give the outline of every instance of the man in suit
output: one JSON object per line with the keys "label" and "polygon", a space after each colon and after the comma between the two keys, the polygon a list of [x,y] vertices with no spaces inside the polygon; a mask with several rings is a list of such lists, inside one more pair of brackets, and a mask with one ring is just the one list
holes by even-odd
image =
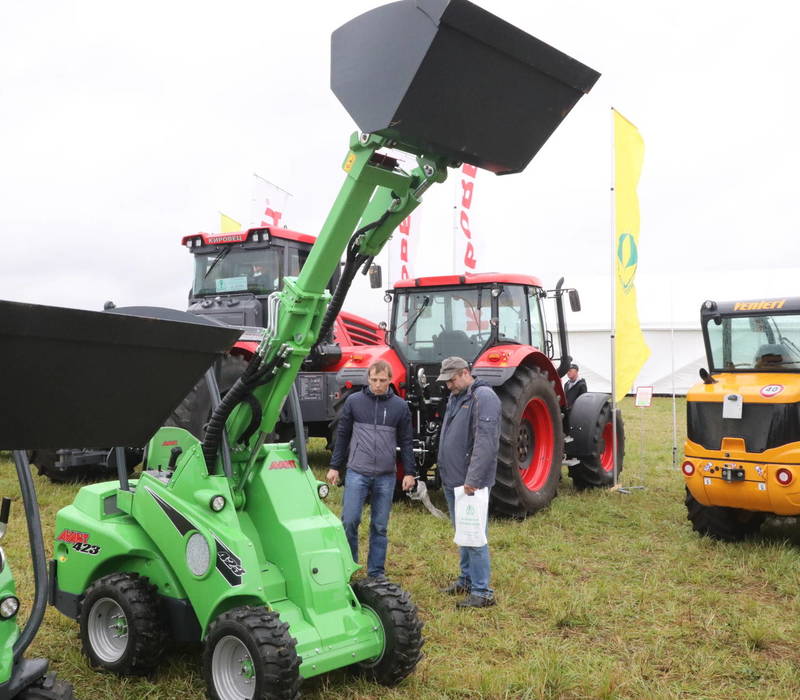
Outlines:
{"label": "man in suit", "polygon": [[579,396],[587,392],[587,386],[585,380],[578,377],[579,369],[578,364],[572,363],[569,368],[567,374],[567,380],[564,385],[568,409],[571,408]]}

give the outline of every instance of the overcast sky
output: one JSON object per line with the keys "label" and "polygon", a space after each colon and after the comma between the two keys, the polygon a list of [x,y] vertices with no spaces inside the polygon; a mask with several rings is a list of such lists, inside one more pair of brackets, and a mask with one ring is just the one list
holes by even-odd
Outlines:
{"label": "overcast sky", "polygon": [[[340,167],[354,123],[329,90],[329,35],[338,26],[380,2],[341,0],[335,3],[70,1],[0,4],[0,298],[92,309],[111,298],[119,305],[150,304],[184,308],[191,275],[190,255],[179,244],[183,234],[218,230],[220,210],[247,221],[254,171],[294,194],[289,226],[316,235],[344,177]],[[483,0],[479,5],[603,73],[592,92],[581,100],[523,174],[499,178],[481,171],[473,200],[481,234],[492,238],[482,268],[535,274],[549,287],[562,275],[583,293],[584,312],[570,321],[578,325],[603,325],[609,318],[610,263],[611,105],[639,127],[646,149],[640,192],[642,219],[638,284],[643,323],[694,322],[702,299],[798,294],[799,100],[796,85],[800,54],[792,2],[535,1]],[[422,208],[423,235],[416,270],[418,274],[450,273],[453,189],[449,183],[429,192]],[[379,320],[384,312],[380,292],[349,303],[353,309]]]}

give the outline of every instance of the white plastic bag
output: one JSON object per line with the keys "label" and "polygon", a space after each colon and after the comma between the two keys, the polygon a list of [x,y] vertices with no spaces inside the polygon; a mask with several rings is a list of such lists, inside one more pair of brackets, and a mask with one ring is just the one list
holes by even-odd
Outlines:
{"label": "white plastic bag", "polygon": [[487,544],[486,531],[486,526],[488,515],[488,505],[489,493],[488,488],[482,488],[475,491],[473,495],[465,494],[463,486],[454,488],[455,520],[455,534],[454,541],[458,546],[479,547]]}

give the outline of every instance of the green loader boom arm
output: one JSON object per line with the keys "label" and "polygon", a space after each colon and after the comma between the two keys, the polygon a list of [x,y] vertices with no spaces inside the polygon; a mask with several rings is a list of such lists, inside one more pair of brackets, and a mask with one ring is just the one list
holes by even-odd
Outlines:
{"label": "green loader boom arm", "polygon": [[[255,458],[268,433],[274,429],[282,407],[304,360],[318,340],[324,315],[331,297],[325,287],[348,246],[362,259],[370,259],[379,253],[399,223],[419,205],[423,192],[434,183],[445,181],[448,167],[457,165],[450,158],[426,154],[379,135],[354,133],[351,138],[349,150],[344,162],[345,181],[299,276],[287,279],[283,291],[277,293],[276,313],[258,350],[256,364],[249,368],[252,373],[265,372],[262,383],[251,391],[262,409],[258,431],[247,431],[254,417],[249,405],[240,404],[231,410],[226,422],[227,434],[232,445],[248,451],[247,469],[238,475],[235,491],[241,490],[256,462]],[[416,155],[417,165],[409,174],[400,169],[395,160],[377,152],[386,148],[393,148]],[[250,432],[246,447],[239,442],[245,431]],[[213,455],[206,451],[207,463]],[[216,465],[207,464],[213,472]],[[360,233],[354,237],[358,224]]]}

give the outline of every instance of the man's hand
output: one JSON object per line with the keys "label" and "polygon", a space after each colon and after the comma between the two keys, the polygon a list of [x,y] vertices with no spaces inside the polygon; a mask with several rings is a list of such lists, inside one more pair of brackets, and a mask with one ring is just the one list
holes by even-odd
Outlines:
{"label": "man's hand", "polygon": [[331,486],[338,486],[340,483],[340,478],[339,471],[335,469],[331,468],[327,471],[326,480]]}
{"label": "man's hand", "polygon": [[410,491],[414,489],[416,484],[416,478],[411,475],[404,475],[402,482],[402,491]]}
{"label": "man's hand", "polygon": [[464,491],[466,495],[473,495],[477,489],[478,488],[465,484],[463,486]]}

